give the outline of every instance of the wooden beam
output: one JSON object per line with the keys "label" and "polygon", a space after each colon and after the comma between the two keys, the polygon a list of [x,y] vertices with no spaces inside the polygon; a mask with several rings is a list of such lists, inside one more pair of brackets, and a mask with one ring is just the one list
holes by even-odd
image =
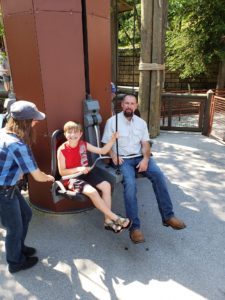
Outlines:
{"label": "wooden beam", "polygon": [[139,68],[140,72],[139,87],[139,99],[141,116],[147,121],[151,137],[156,137],[160,131],[160,114],[161,92],[164,79],[164,60],[165,22],[165,18],[167,14],[167,0],[154,0],[150,1],[146,0],[141,0],[141,21],[142,25],[141,30],[141,55]]}

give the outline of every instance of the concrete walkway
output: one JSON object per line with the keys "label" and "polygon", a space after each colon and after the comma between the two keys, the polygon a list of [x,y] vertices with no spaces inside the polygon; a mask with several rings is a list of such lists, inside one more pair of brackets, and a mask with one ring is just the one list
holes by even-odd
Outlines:
{"label": "concrete walkway", "polygon": [[[69,300],[73,299],[92,300],[165,300],[198,300],[202,299],[219,300],[225,300],[225,178],[224,174],[225,166],[225,145],[196,133],[161,132],[160,136],[154,140],[153,150],[154,156],[166,176],[176,215],[184,220],[188,226],[185,230],[177,231],[162,226],[156,202],[152,188],[148,183],[147,179],[139,179],[138,184],[139,207],[143,230],[146,238],[146,243],[137,245],[132,244],[126,232],[116,235],[103,229],[103,221],[101,213],[95,209],[83,213],[67,215],[46,214],[35,210],[26,243],[37,248],[40,263],[32,269],[20,272],[12,276],[7,270],[4,249],[4,230],[0,228],[0,299],[56,300],[60,299]],[[113,209],[124,214],[122,189],[120,184],[114,194]]]}

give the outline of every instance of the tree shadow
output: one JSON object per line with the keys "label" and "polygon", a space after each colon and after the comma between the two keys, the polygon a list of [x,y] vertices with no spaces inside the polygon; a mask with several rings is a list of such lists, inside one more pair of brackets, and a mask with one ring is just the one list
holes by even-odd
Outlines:
{"label": "tree shadow", "polygon": [[[171,142],[160,144],[154,144],[154,156],[165,175],[173,202],[175,214],[186,222],[189,227],[180,231],[175,231],[170,228],[163,227],[154,194],[151,185],[146,178],[138,179],[139,212],[146,243],[137,245],[132,244],[126,231],[119,235],[103,230],[103,219],[101,213],[95,210],[73,215],[65,215],[47,214],[35,211],[29,232],[27,243],[37,248],[41,262],[31,270],[12,276],[1,266],[1,284],[0,297],[9,290],[8,299],[61,299],[111,299],[129,300],[136,299],[202,299],[223,300],[225,294],[224,281],[225,277],[224,242],[225,218],[224,200],[225,184],[223,178],[224,165],[220,163],[219,156],[210,149],[210,157],[207,152],[203,152],[199,155],[195,153],[195,148],[183,144],[179,145]],[[124,214],[123,189],[120,184],[115,191],[113,205],[113,210]]]}

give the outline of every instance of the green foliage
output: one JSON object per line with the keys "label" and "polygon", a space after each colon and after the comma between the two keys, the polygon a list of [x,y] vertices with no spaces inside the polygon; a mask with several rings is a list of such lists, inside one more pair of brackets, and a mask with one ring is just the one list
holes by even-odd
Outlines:
{"label": "green foliage", "polygon": [[3,37],[4,33],[4,29],[2,21],[2,14],[0,10],[0,37]]}
{"label": "green foliage", "polygon": [[2,24],[0,22],[0,37],[3,37],[4,33],[4,29]]}
{"label": "green foliage", "polygon": [[169,28],[166,37],[166,59],[167,67],[171,70],[180,72],[180,78],[186,78],[193,77],[202,73],[208,73],[210,64],[223,60],[225,57],[225,11],[224,0],[215,0],[211,1],[205,0],[169,0],[169,12],[168,16]]}
{"label": "green foliage", "polygon": [[[122,48],[132,48],[134,43],[134,45],[137,45],[137,43],[140,47],[140,31],[139,24],[141,16],[141,3],[140,5],[141,0],[127,0],[126,2],[132,6],[135,4],[136,8],[136,10],[126,11],[128,12],[120,13],[118,16],[118,46]],[[134,26],[134,21],[135,23],[135,29]],[[134,13],[135,15],[135,20],[134,17]]]}

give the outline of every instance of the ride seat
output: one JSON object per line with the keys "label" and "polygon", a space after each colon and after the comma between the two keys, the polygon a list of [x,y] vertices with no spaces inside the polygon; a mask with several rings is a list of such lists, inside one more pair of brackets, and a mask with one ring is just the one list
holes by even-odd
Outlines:
{"label": "ride seat", "polygon": [[52,189],[51,189],[53,201],[55,203],[59,202],[61,200],[65,199],[69,199],[75,201],[85,202],[86,201],[90,199],[82,193],[77,193],[70,190],[67,190],[64,186],[61,179],[61,175],[59,173],[57,159],[57,150],[61,144],[65,142],[66,141],[63,130],[61,129],[57,129],[59,130],[54,131],[51,138],[51,173],[53,177],[54,175],[55,181],[52,185]]}
{"label": "ride seat", "polygon": [[[101,147],[100,134],[99,126],[102,121],[101,116],[99,112],[100,110],[99,101],[92,99],[85,99],[84,102],[84,126],[85,140],[91,144],[97,147]],[[101,174],[106,181],[110,182],[112,189],[119,183],[122,181],[122,175],[117,173],[117,170],[111,166],[106,162],[104,158],[96,154],[92,153],[88,153],[88,158],[91,166],[96,162],[97,162],[95,166],[95,170]]]}

